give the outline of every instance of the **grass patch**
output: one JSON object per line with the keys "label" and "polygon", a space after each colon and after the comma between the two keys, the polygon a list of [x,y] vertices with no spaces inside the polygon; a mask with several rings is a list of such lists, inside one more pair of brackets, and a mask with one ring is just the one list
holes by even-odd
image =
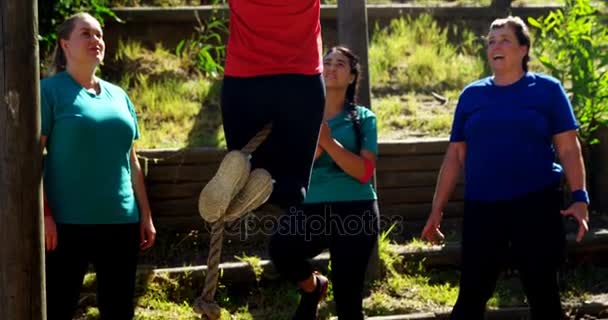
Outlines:
{"label": "grass patch", "polygon": [[[414,91],[420,93],[425,92],[461,89],[465,85],[481,76],[484,71],[484,63],[478,55],[481,47],[479,40],[473,33],[467,30],[459,30],[455,27],[450,30],[441,27],[428,15],[422,15],[416,19],[408,18],[393,19],[388,27],[380,30],[377,26],[372,38],[369,50],[370,76],[374,81],[374,91],[378,93],[384,91],[392,91],[405,92]],[[449,31],[457,38],[458,47],[449,41]]]}
{"label": "grass patch", "polygon": [[236,257],[237,260],[243,262],[247,263],[252,269],[254,273],[256,278],[256,282],[260,282],[263,271],[261,264],[262,259],[260,257],[254,256],[250,256],[244,253],[240,256]]}
{"label": "grass patch", "polygon": [[403,138],[428,136],[439,137],[448,137],[452,123],[454,110],[457,102],[459,91],[453,90],[451,91],[445,91],[443,97],[448,100],[444,103],[440,102],[431,96],[418,94],[413,91],[402,95],[389,95],[382,97],[376,97],[372,100],[374,113],[376,111],[378,122],[378,134],[381,139],[386,140],[405,139]]}
{"label": "grass patch", "polygon": [[[425,269],[422,263],[403,260],[389,252],[390,243],[386,232],[380,243],[380,255],[385,268],[391,267],[392,271],[385,274],[382,279],[373,283],[363,302],[364,311],[367,316],[425,312],[449,311],[457,300],[458,292],[459,272],[451,269]],[[203,274],[185,273],[176,275],[162,274],[143,274],[138,277],[136,294],[137,298],[136,319],[145,320],[176,319],[199,319],[190,306],[202,289]],[[215,301],[223,308],[221,320],[242,319],[289,319],[295,310],[299,297],[295,286],[281,281],[262,281],[251,287],[223,285],[221,279]],[[562,275],[562,299],[565,306],[591,301],[608,290],[608,268],[602,268],[589,265],[580,265],[575,268],[565,269]],[[509,270],[499,280],[495,291],[488,303],[489,308],[521,306],[526,303],[523,291],[515,272]],[[88,320],[100,319],[93,293],[84,290],[77,319]],[[335,315],[334,301],[330,300],[321,305],[321,319],[328,319]],[[94,282],[94,275],[87,275],[86,283]]]}
{"label": "grass patch", "polygon": [[205,77],[192,67],[191,63],[158,45],[152,50],[144,48],[140,43],[132,41],[120,41],[115,59],[103,68],[109,78],[128,90],[129,95],[135,106],[138,116],[141,137],[138,143],[138,148],[181,148],[191,146],[201,146],[224,147],[225,143],[221,121],[219,97],[220,80]]}

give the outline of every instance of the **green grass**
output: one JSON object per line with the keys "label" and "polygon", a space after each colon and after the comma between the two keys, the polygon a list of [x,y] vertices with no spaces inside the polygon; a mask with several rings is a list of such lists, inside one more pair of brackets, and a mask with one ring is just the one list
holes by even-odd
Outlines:
{"label": "green grass", "polygon": [[[453,114],[460,91],[469,83],[488,74],[483,47],[483,38],[465,29],[440,27],[430,16],[424,15],[416,19],[404,18],[394,20],[385,28],[377,27],[371,39],[369,48],[370,74],[372,81],[372,108],[377,115],[380,140],[426,137],[448,137],[451,126]],[[225,147],[219,99],[220,80],[205,77],[186,56],[178,56],[159,45],[151,50],[134,41],[119,42],[116,58],[103,67],[104,74],[127,89],[138,113],[141,137],[137,144],[137,148],[176,148],[200,146]],[[540,63],[533,58],[530,69],[543,71]],[[445,97],[437,100],[432,94]]]}
{"label": "green grass", "polygon": [[[365,314],[369,316],[406,313],[449,311],[457,299],[459,274],[455,269],[426,269],[421,262],[405,261],[389,249],[391,245],[389,231],[382,234],[379,245],[379,252],[385,271],[381,279],[368,285],[363,302]],[[136,292],[136,319],[143,320],[182,319],[198,319],[191,306],[196,297],[200,294],[204,280],[201,273],[165,274],[139,273]],[[299,297],[295,286],[281,281],[266,281],[258,282],[250,287],[225,285],[221,279],[215,301],[223,308],[221,320],[244,319],[289,319],[297,305]],[[596,267],[589,265],[578,265],[565,269],[562,278],[562,299],[566,305],[592,300],[595,295],[600,295],[608,291],[608,268]],[[525,299],[519,280],[511,270],[499,279],[496,290],[488,303],[488,308],[494,308],[525,305]],[[85,279],[77,320],[97,320],[99,316],[94,297],[95,284],[95,276],[89,273]],[[321,319],[328,319],[336,314],[333,298],[321,305]],[[240,259],[259,266],[259,257],[243,255]]]}
{"label": "green grass", "polygon": [[[428,15],[417,19],[397,19],[386,28],[377,30],[371,41],[370,54],[374,111],[378,114],[379,135],[381,139],[398,139],[421,136],[447,136],[451,124],[451,118],[458,92],[464,85],[483,74],[483,61],[478,57],[479,47],[478,40],[468,31],[441,29]],[[127,90],[137,110],[141,138],[137,143],[137,148],[179,148],[197,146],[225,147],[219,102],[220,81],[203,76],[185,56],[178,56],[159,45],[152,49],[147,49],[139,43],[131,41],[121,41],[115,58],[102,67],[104,74]],[[447,103],[440,103],[429,96],[432,91],[448,98]],[[454,45],[447,39],[457,35],[459,46]]]}
{"label": "green grass", "polygon": [[138,115],[140,139],[137,143],[138,148],[179,148],[191,146],[211,146],[224,147],[225,143],[221,122],[219,102],[219,80],[204,77],[185,60],[159,45],[153,50],[146,49],[140,43],[131,41],[120,41],[116,56],[104,69],[111,79],[128,90],[129,95],[135,106]]}
{"label": "green grass", "polygon": [[[399,139],[426,136],[447,136],[451,127],[452,115],[460,90],[469,83],[483,76],[485,72],[485,62],[481,57],[483,40],[467,30],[442,28],[427,14],[416,19],[404,18],[393,20],[388,27],[382,29],[376,28],[369,47],[370,76],[373,80],[372,89],[373,97],[372,101],[373,109],[377,114],[379,135],[380,139]],[[431,92],[447,98],[447,102],[441,102],[431,97]]]}
{"label": "green grass", "polygon": [[[424,92],[460,89],[469,82],[478,78],[484,73],[484,64],[478,55],[481,48],[479,40],[471,31],[463,30],[442,28],[428,15],[423,15],[417,19],[403,18],[392,20],[387,28],[380,29],[376,27],[369,49],[370,77],[373,81],[373,88],[374,92],[393,91],[409,91]],[[449,41],[450,32],[457,36],[459,45],[455,45]]]}

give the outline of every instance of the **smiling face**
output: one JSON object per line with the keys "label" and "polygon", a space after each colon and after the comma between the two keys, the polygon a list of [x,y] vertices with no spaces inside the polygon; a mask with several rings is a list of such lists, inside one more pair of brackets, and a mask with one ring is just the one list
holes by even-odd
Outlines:
{"label": "smiling face", "polygon": [[337,51],[332,51],[325,56],[324,61],[324,66],[323,75],[327,89],[346,89],[355,80],[355,76],[352,71],[351,66],[351,62],[349,58]]}
{"label": "smiling face", "polygon": [[80,65],[95,66],[103,61],[105,50],[105,44],[103,38],[103,33],[99,22],[91,16],[85,15],[75,21],[73,30],[67,39],[60,39],[60,43],[66,58],[67,64]]}
{"label": "smiling face", "polygon": [[513,28],[507,24],[503,25],[503,26],[491,29],[491,30],[488,36],[487,51],[487,58],[494,74],[501,73],[505,73],[517,71],[525,71],[522,62],[528,53],[529,47],[520,43]]}

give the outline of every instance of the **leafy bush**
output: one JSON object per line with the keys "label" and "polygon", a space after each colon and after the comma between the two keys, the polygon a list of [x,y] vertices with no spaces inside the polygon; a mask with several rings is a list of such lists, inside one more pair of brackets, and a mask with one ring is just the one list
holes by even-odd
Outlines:
{"label": "leafy bush", "polygon": [[595,143],[594,132],[601,124],[605,123],[608,112],[608,29],[601,19],[596,7],[592,5],[591,0],[567,0],[565,9],[552,12],[547,16],[537,19],[529,18],[528,23],[538,31],[539,38],[533,50],[538,59],[549,71],[552,75],[564,83],[570,96],[575,114],[581,126],[580,131],[581,138],[588,143]]}

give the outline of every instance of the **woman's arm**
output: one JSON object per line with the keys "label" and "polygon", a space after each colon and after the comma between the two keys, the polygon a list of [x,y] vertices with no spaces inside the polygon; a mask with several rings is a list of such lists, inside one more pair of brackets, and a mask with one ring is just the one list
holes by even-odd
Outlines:
{"label": "woman's arm", "polygon": [[[581,190],[586,194],[585,181],[585,169],[580,144],[575,130],[569,130],[555,135],[553,141],[560,161],[563,166],[569,187],[572,192]],[[575,201],[567,209],[562,211],[562,215],[570,215],[574,217],[579,224],[579,229],[576,240],[580,242],[588,230],[588,203],[580,201]]]}
{"label": "woman's arm", "polygon": [[[52,251],[56,249],[58,242],[57,231],[55,222],[51,211],[48,205],[46,194],[44,190],[44,183],[43,186],[43,197],[44,227],[45,243],[47,251]],[[47,140],[47,136],[42,135],[40,140],[41,144],[41,152],[44,152],[46,145]]]}
{"label": "woman's arm", "polygon": [[148,249],[155,243],[156,231],[152,220],[150,207],[145,185],[143,173],[136,154],[135,148],[133,147],[130,155],[131,171],[131,178],[133,187],[140,211],[141,239],[140,246],[142,250]]}
{"label": "woman's arm", "polygon": [[323,149],[344,172],[363,183],[368,182],[371,177],[370,170],[372,174],[375,167],[376,157],[373,152],[366,150],[361,150],[360,155],[358,155],[346,149],[337,141],[331,137],[331,130],[326,122],[324,122],[321,128],[321,132],[319,140],[319,144]]}
{"label": "woman's arm", "polygon": [[438,177],[437,183],[433,200],[431,212],[422,233],[421,238],[431,242],[436,243],[443,239],[443,235],[439,229],[444,209],[448,201],[463,170],[466,151],[466,142],[451,142],[448,146]]}

